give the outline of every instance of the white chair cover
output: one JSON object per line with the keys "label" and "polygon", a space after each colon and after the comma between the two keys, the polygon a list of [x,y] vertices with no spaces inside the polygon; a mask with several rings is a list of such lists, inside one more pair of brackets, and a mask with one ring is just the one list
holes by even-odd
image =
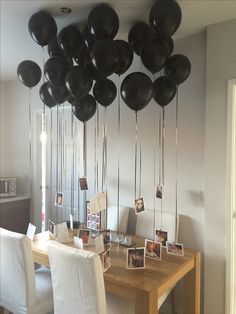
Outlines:
{"label": "white chair cover", "polygon": [[106,314],[106,301],[104,283],[103,272],[100,257],[96,254],[90,251],[80,250],[61,244],[55,241],[49,241],[48,246],[48,250],[52,277],[54,300],[54,313],[57,314],[73,313],[86,314]]}
{"label": "white chair cover", "polygon": [[35,275],[33,258],[31,244],[31,240],[25,235],[6,230],[7,229],[0,228],[0,245],[1,249],[0,264],[0,305],[14,313],[21,314],[25,313],[30,314],[40,314],[47,313],[53,310],[52,287],[49,270],[38,270],[36,276],[37,280],[35,282]]}

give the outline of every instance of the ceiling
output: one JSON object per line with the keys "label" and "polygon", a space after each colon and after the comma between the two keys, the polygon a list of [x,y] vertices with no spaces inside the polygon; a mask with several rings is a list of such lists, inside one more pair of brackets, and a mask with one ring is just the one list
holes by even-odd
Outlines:
{"label": "ceiling", "polygon": [[[71,23],[84,23],[92,7],[101,2],[106,2],[111,4],[118,14],[120,21],[120,28],[116,38],[127,39],[127,34],[134,22],[139,20],[148,21],[148,17],[151,7],[154,2],[153,0],[111,0],[107,1],[81,0],[74,1],[66,0],[30,0],[23,1],[19,0],[1,0],[1,27],[0,31],[1,57],[1,80],[6,81],[16,79],[16,69],[18,64],[23,60],[30,59],[41,65],[43,61],[43,53],[42,48],[33,41],[28,31],[28,21],[32,14],[42,9],[47,10],[55,19],[57,23],[59,32],[65,26]],[[227,1],[223,0],[213,1],[197,0],[193,1],[189,0],[183,1],[179,1],[183,16],[181,25],[174,37],[175,38],[180,38],[203,31],[208,25],[236,18],[236,1]],[[72,9],[71,15],[64,15],[60,12],[60,8],[66,6]],[[44,54],[46,59],[46,51]]]}

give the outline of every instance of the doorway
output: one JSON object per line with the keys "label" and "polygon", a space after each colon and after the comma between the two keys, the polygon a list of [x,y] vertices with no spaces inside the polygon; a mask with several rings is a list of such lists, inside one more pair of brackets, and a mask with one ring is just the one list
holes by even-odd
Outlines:
{"label": "doorway", "polygon": [[226,313],[231,314],[236,314],[236,79],[228,81],[228,90],[227,113],[227,157],[226,190],[226,209],[227,215],[226,219],[227,223],[227,229],[226,262]]}
{"label": "doorway", "polygon": [[[62,104],[51,109],[47,109],[45,115],[41,114],[41,121],[42,129],[46,131],[41,134],[41,174],[40,179],[42,219],[42,230],[48,230],[48,219],[56,224],[65,221],[69,221],[71,213],[76,221],[84,219],[83,207],[85,196],[80,190],[78,184],[79,177],[83,175],[83,162],[82,158],[83,150],[83,124],[74,117],[71,110],[71,106]],[[56,203],[56,197],[58,194],[62,195],[63,201],[59,206]]]}

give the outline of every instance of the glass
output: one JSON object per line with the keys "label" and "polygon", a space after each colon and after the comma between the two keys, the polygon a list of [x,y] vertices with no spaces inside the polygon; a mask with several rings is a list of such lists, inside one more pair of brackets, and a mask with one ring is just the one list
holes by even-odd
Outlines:
{"label": "glass", "polygon": [[125,244],[130,244],[132,241],[132,236],[128,235],[126,235],[124,241]]}

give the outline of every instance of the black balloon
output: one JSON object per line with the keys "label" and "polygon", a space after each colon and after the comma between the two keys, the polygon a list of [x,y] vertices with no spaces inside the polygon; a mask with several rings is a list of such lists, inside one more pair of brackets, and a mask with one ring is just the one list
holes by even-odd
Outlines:
{"label": "black balloon", "polygon": [[79,30],[74,26],[73,25],[69,25],[61,30],[58,36],[58,42],[59,46],[67,56],[72,57],[73,57],[80,47],[84,42],[83,36]]}
{"label": "black balloon", "polygon": [[116,40],[115,42],[119,49],[120,53],[120,59],[119,64],[116,70],[115,71],[116,74],[120,75],[126,72],[132,63],[133,59],[133,52],[130,45],[125,41],[123,40]]}
{"label": "black balloon", "polygon": [[171,79],[177,83],[175,84],[180,84],[185,81],[188,77],[191,71],[191,64],[189,60],[186,56],[180,54],[176,54],[172,56],[166,61],[165,71],[166,69],[166,75]]}
{"label": "black balloon", "polygon": [[141,50],[141,59],[144,65],[150,72],[155,73],[157,72],[164,66],[165,62],[169,55],[169,48],[165,41],[159,38],[152,38],[152,39],[146,42],[143,46]]}
{"label": "black balloon", "polygon": [[90,57],[94,65],[100,73],[101,72],[104,76],[108,76],[115,72],[119,64],[120,58],[120,52],[117,45],[116,44],[112,39],[100,39],[102,40],[97,40],[92,47],[91,51],[90,52]]}
{"label": "black balloon", "polygon": [[134,51],[137,55],[140,55],[142,46],[143,46],[145,42],[149,40],[155,36],[155,34],[151,27],[147,24],[143,22],[137,22],[130,30],[128,36],[128,41]]}
{"label": "black balloon", "polygon": [[163,38],[164,42],[168,45],[169,50],[169,54],[168,57],[173,53],[174,47],[174,43],[172,38],[170,37],[165,37],[167,38]]}
{"label": "black balloon", "polygon": [[40,80],[42,75],[40,67],[33,61],[29,60],[25,60],[18,65],[17,70],[17,74],[20,81],[26,86],[30,88],[34,87],[35,86],[39,83]]}
{"label": "black balloon", "polygon": [[84,38],[84,41],[86,45],[89,49],[91,48],[95,41],[94,37],[93,37],[88,28],[88,25],[86,24],[83,29],[82,33]]}
{"label": "black balloon", "polygon": [[66,86],[65,85],[60,87],[56,87],[49,83],[48,90],[51,95],[56,101],[57,103],[61,104],[65,102],[70,96],[70,94]]}
{"label": "black balloon", "polygon": [[92,78],[92,79],[96,81],[100,81],[106,78],[107,76],[104,74],[98,71],[100,70],[96,69],[91,60],[89,60],[91,61],[87,63],[85,68],[87,72]]}
{"label": "black balloon", "polygon": [[166,76],[161,76],[154,81],[153,86],[153,97],[156,102],[162,107],[166,106],[171,100],[175,97],[177,88],[175,82],[174,82]]}
{"label": "black balloon", "polygon": [[74,104],[72,103],[77,99],[75,98],[74,98],[71,94],[67,100],[70,104]]}
{"label": "black balloon", "polygon": [[115,99],[117,94],[117,90],[115,85],[112,81],[108,79],[104,79],[104,80],[97,82],[95,84],[93,88],[93,93],[94,97],[102,106],[106,107],[110,105],[114,100]]}
{"label": "black balloon", "polygon": [[65,57],[64,53],[63,52],[60,48],[58,44],[58,42],[57,37],[53,37],[55,38],[52,38],[48,44],[48,53],[50,57]]}
{"label": "black balloon", "polygon": [[56,36],[57,32],[57,26],[55,21],[52,16],[48,13],[44,11],[40,11],[32,15],[28,23],[28,29],[30,34],[34,41],[40,45],[40,46],[44,46],[48,44],[51,39]]}
{"label": "black balloon", "polygon": [[175,33],[179,26],[181,22],[182,18],[182,14],[181,9],[178,3],[174,0],[157,0],[150,11],[149,20],[150,25],[153,27],[157,34],[157,35],[165,37],[170,36]]}
{"label": "black balloon", "polygon": [[77,64],[82,67],[85,68],[87,67],[88,63],[92,63],[91,62],[89,54],[89,51],[86,45],[84,44],[82,44],[80,48],[77,51],[74,56],[74,59]]}
{"label": "black balloon", "polygon": [[66,77],[66,85],[73,97],[78,98],[82,98],[88,94],[92,86],[93,82],[92,78],[91,77],[86,70],[78,66],[74,66],[68,73]]}
{"label": "black balloon", "polygon": [[98,5],[90,12],[90,13],[88,17],[88,26],[90,33],[96,38],[94,39],[114,38],[118,31],[119,27],[119,19],[117,14],[112,7],[107,4],[103,3]]}
{"label": "black balloon", "polygon": [[96,111],[96,102],[94,98],[94,97],[89,94],[87,95],[81,99],[77,99],[73,102],[72,106],[74,115],[81,121],[84,122],[88,121],[94,115]]}
{"label": "black balloon", "polygon": [[136,72],[129,74],[123,81],[121,87],[121,95],[124,101],[127,105],[130,108],[136,112],[144,108],[152,98],[153,85],[151,79],[145,74],[141,72]]}
{"label": "black balloon", "polygon": [[57,103],[54,97],[50,94],[48,89],[50,84],[49,82],[45,82],[45,84],[44,82],[40,88],[39,93],[40,97],[43,102],[47,107],[51,108],[57,105]]}
{"label": "black balloon", "polygon": [[65,58],[59,57],[53,57],[49,59],[48,59],[46,63],[45,62],[44,70],[46,78],[55,86],[58,87],[63,86],[65,83],[65,78],[69,69],[68,64]]}

